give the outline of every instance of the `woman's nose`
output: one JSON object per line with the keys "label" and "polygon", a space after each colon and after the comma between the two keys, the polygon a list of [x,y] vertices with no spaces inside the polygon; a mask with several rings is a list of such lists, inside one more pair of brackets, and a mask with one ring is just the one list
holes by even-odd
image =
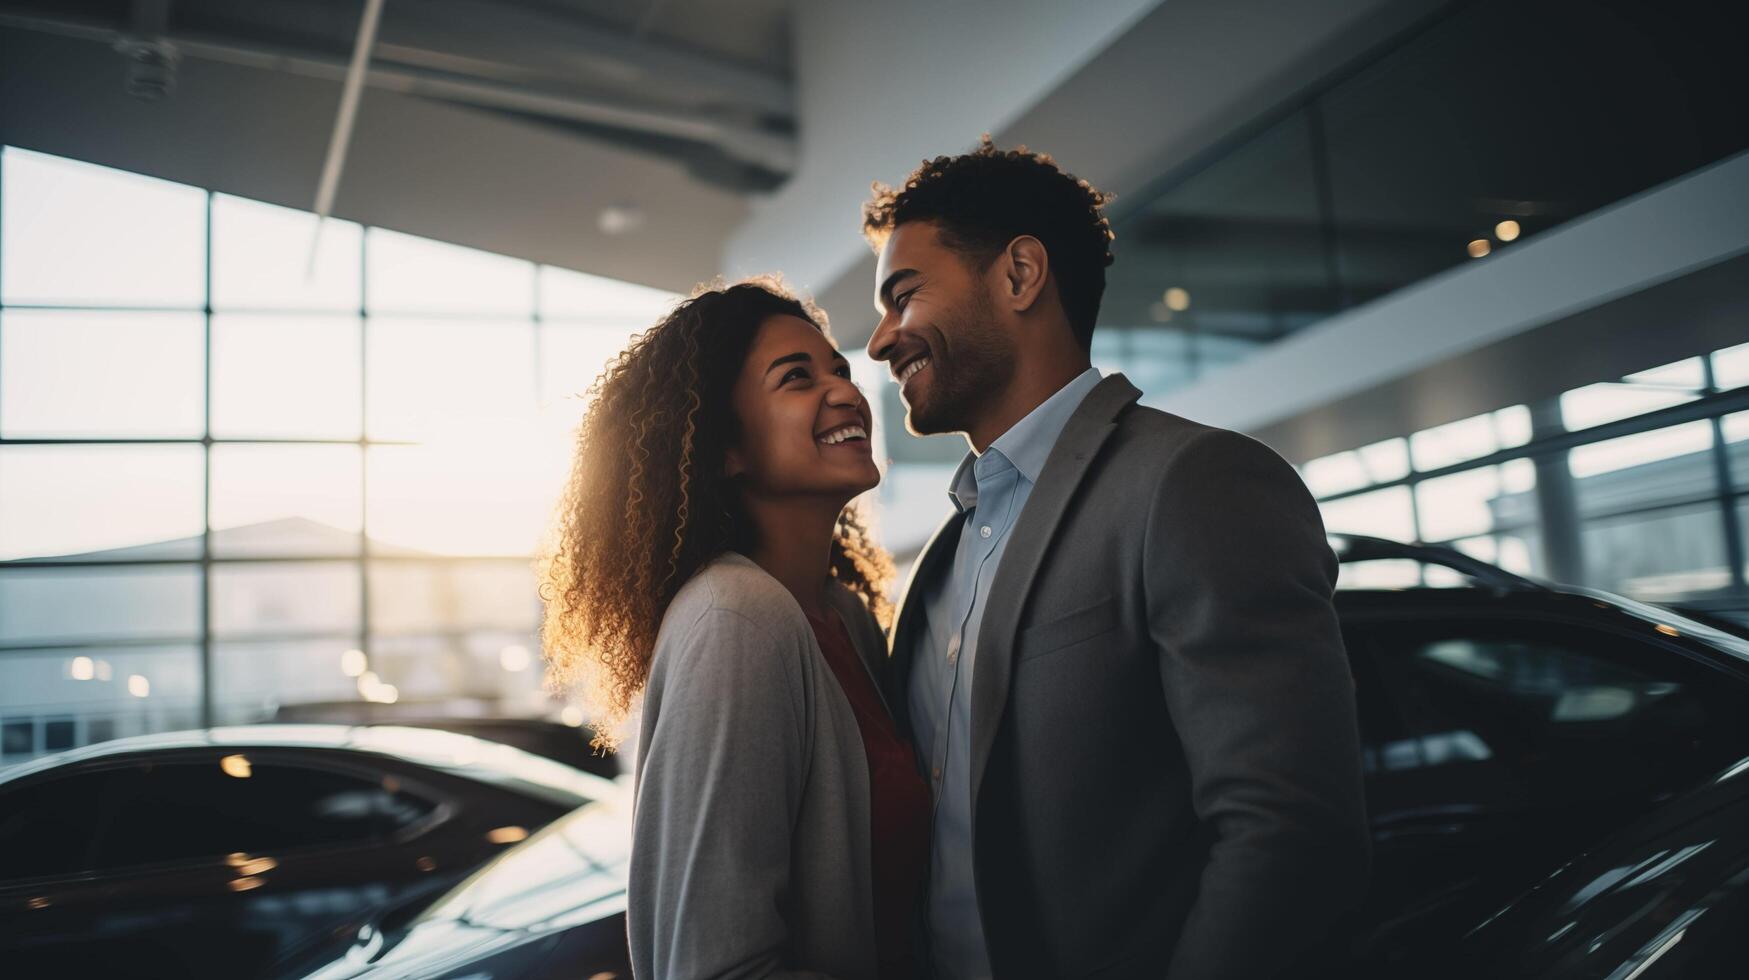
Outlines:
{"label": "woman's nose", "polygon": [[863,394],[859,386],[852,380],[848,378],[836,377],[828,389],[827,394],[828,403],[837,406],[853,406],[861,402],[863,398]]}

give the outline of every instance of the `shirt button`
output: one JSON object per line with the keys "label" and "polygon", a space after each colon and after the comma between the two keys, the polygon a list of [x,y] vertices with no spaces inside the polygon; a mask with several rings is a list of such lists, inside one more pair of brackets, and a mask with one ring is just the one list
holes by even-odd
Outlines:
{"label": "shirt button", "polygon": [[985,525],[980,527],[979,533],[982,538],[989,538],[992,534],[992,527]]}
{"label": "shirt button", "polygon": [[932,774],[935,781],[939,782],[941,778],[941,771],[940,767],[935,767]]}

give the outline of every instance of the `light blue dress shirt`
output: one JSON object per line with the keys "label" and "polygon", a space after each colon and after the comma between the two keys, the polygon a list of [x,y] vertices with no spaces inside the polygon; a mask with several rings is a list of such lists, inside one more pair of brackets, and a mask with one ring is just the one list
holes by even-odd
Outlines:
{"label": "light blue dress shirt", "polygon": [[912,652],[908,699],[918,753],[928,767],[935,802],[928,916],[936,975],[943,980],[978,980],[991,975],[974,884],[969,746],[970,710],[974,669],[979,656],[1004,656],[1008,651],[980,651],[977,643],[980,621],[1009,536],[1051,451],[1073,413],[1102,377],[1090,367],[1016,423],[981,455],[967,454],[953,477],[949,498],[965,516],[950,571],[921,596],[927,629],[912,632],[920,646]]}

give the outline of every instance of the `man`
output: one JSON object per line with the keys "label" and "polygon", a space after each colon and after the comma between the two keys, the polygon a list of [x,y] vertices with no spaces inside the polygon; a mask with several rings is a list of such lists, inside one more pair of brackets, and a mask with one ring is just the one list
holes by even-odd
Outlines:
{"label": "man", "polygon": [[1100,193],[1035,153],[996,150],[987,139],[974,153],[927,161],[897,190],[877,186],[863,230],[879,253],[876,302],[881,318],[867,352],[892,367],[916,433],[964,432],[972,448],[951,482],[954,511],[917,560],[893,632],[893,704],[911,730],[936,797],[927,915],[931,962],[942,979],[1025,976],[1267,977],[1289,973],[1364,887],[1369,859],[1352,680],[1330,599],[1336,566],[1315,504],[1288,463],[1254,439],[1137,405],[1139,393],[1121,374],[1102,379],[1089,357],[1111,238]]}

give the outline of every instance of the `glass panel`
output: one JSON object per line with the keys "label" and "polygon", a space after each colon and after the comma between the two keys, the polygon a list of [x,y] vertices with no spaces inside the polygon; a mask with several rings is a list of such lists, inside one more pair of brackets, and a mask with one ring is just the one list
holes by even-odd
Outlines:
{"label": "glass panel", "polygon": [[1500,446],[1493,414],[1488,413],[1415,433],[1410,438],[1411,452],[1416,470],[1427,471],[1486,456],[1499,450]]}
{"label": "glass panel", "polygon": [[9,305],[124,305],[202,308],[205,290],[206,192],[195,188],[8,146],[0,157],[0,193],[5,205],[0,217],[0,302]]}
{"label": "glass panel", "polygon": [[203,452],[201,446],[0,446],[0,559],[57,556],[118,560],[198,557],[202,532]]}
{"label": "glass panel", "polygon": [[534,573],[529,562],[519,560],[507,562],[457,561],[439,563],[384,560],[370,563],[371,629],[378,633],[430,633],[486,628],[532,631],[538,623],[540,608]]}
{"label": "glass panel", "polygon": [[[82,744],[120,737],[193,728],[199,725],[199,653],[193,644],[118,648],[95,647],[65,651],[11,650],[0,655],[0,715],[8,724],[38,716],[73,720],[75,743]],[[44,749],[36,743],[23,748],[23,755],[39,754]],[[5,762],[18,761],[9,745]]]}
{"label": "glass panel", "polygon": [[547,526],[569,467],[569,441],[520,443],[512,438],[496,444],[459,443],[436,446],[379,446],[369,449],[367,516],[372,542],[383,542],[380,553],[415,552],[460,555],[532,555]]}
{"label": "glass panel", "polygon": [[248,445],[224,444],[212,448],[211,499],[212,553],[217,557],[334,556],[358,554],[362,522],[362,454],[359,447],[346,445]]}
{"label": "glass panel", "polygon": [[122,568],[0,569],[0,644],[57,643],[111,639],[177,639],[197,637],[201,627],[199,602],[200,572],[196,565],[175,565]]}
{"label": "glass panel", "polygon": [[539,292],[539,312],[543,318],[570,318],[609,323],[615,327],[642,330],[666,315],[681,297],[675,293],[551,266],[540,266],[538,270]]}
{"label": "glass panel", "polygon": [[1407,542],[1416,538],[1410,491],[1407,487],[1395,487],[1320,503],[1328,532],[1366,535]]}
{"label": "glass panel", "polygon": [[1719,505],[1711,501],[1701,504],[1632,513],[1614,517],[1586,521],[1580,530],[1588,585],[1649,601],[1662,602],[1728,587],[1730,576],[1723,532],[1723,517]]}
{"label": "glass panel", "polygon": [[526,422],[536,409],[536,376],[534,356],[534,329],[531,322],[416,320],[378,316],[370,321],[368,340],[369,391],[367,409],[367,428],[372,439],[426,440],[455,437],[458,431],[495,432]]}
{"label": "glass panel", "polygon": [[491,702],[501,711],[535,713],[550,711],[550,702],[542,689],[538,639],[532,633],[486,632],[457,635],[435,636],[386,636],[374,641],[370,667],[384,683],[392,686],[401,702],[426,702],[459,697]]}
{"label": "glass panel", "polygon": [[200,314],[11,310],[0,316],[0,433],[8,437],[201,437],[204,427],[204,325]]}
{"label": "glass panel", "polygon": [[[325,639],[289,641],[229,642],[214,644],[214,703],[221,724],[248,724],[272,719],[281,705],[358,701],[357,675],[367,668],[356,637],[339,636]],[[356,668],[357,673],[349,673],[347,668]]]}
{"label": "glass panel", "polygon": [[1702,420],[1572,448],[1569,454],[1569,467],[1574,477],[1583,478],[1615,473],[1625,473],[1614,480],[1581,483],[1583,496],[1587,489],[1595,496],[1606,483],[1617,485],[1642,484],[1654,476],[1667,477],[1680,471],[1695,478],[1679,481],[1690,487],[1712,487],[1711,457],[1707,452],[1712,444],[1711,422]]}
{"label": "glass panel", "polygon": [[1743,344],[1717,351],[1711,355],[1716,389],[1724,390],[1733,389],[1749,383],[1749,344]]}
{"label": "glass panel", "polygon": [[543,323],[540,328],[540,374],[542,407],[556,406],[567,420],[574,423],[580,417],[587,404],[583,396],[607,366],[629,343],[640,328],[587,325]]}
{"label": "glass panel", "polygon": [[1375,559],[1371,560],[1343,563],[1339,568],[1337,589],[1395,589],[1416,587],[1422,583],[1422,567],[1420,563],[1410,559]]}
{"label": "glass panel", "polygon": [[1528,461],[1520,460],[1506,466],[1486,467],[1423,481],[1416,486],[1417,513],[1422,539],[1429,542],[1438,542],[1489,532],[1507,523],[1513,518],[1509,507],[1504,514],[1499,501],[1506,493],[1529,494],[1534,490],[1534,468]]}
{"label": "glass panel", "polygon": [[215,637],[278,633],[355,632],[359,629],[361,592],[358,565],[348,562],[302,562],[298,563],[222,564],[212,566],[211,615]]}
{"label": "glass panel", "polygon": [[1690,358],[1671,364],[1626,376],[1621,383],[1607,382],[1585,386],[1560,395],[1560,406],[1564,425],[1570,430],[1578,430],[1692,401],[1705,392],[1700,358]]}
{"label": "glass panel", "polygon": [[1332,265],[1327,261],[1307,116],[1299,111],[1242,144],[1205,169],[1180,182],[1123,220],[1116,231],[1122,259],[1110,269],[1100,323],[1126,327],[1166,325],[1198,335],[1196,350],[1182,349],[1179,356],[1196,356],[1206,368],[1241,357],[1250,345],[1271,341],[1328,315],[1339,307]]}
{"label": "glass panel", "polygon": [[[1146,400],[1156,399],[1191,382],[1195,377],[1195,341],[1182,330],[1170,328],[1118,326],[1101,326],[1093,335],[1092,360],[1104,375],[1122,372],[1143,392]],[[882,363],[883,386],[891,386],[890,375]],[[897,399],[897,390],[895,386],[891,396]]]}
{"label": "glass panel", "polygon": [[360,374],[360,320],[354,316],[319,317],[233,314],[213,317],[213,434],[222,438],[309,438],[356,439],[362,430]]}
{"label": "glass panel", "polygon": [[363,298],[360,283],[362,236],[360,225],[329,218],[318,232],[315,214],[224,195],[215,195],[213,205],[213,309],[358,311]]}
{"label": "glass panel", "polygon": [[530,316],[534,313],[534,265],[526,261],[371,227],[365,239],[368,273],[366,282],[367,308],[371,313],[449,313],[479,315]]}

